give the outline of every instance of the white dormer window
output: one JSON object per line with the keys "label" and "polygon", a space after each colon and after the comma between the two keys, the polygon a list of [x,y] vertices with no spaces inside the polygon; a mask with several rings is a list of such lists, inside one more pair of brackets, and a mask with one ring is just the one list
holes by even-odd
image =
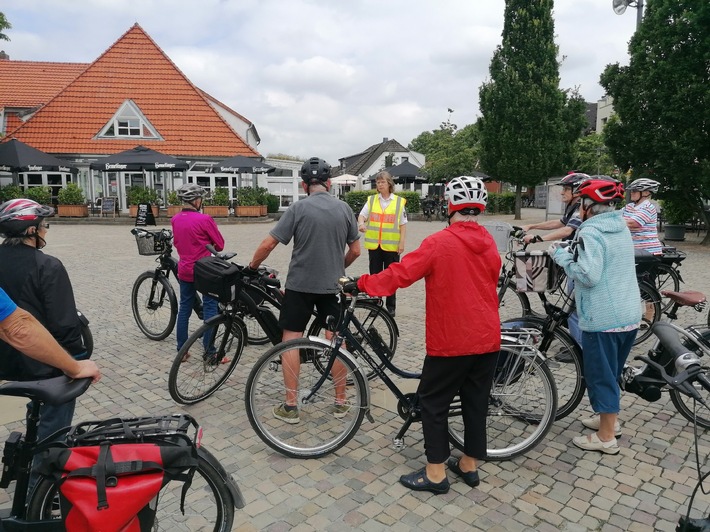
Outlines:
{"label": "white dormer window", "polygon": [[161,136],[135,103],[131,100],[126,100],[119,108],[112,118],[106,124],[95,138],[103,138],[112,139],[121,138],[144,139],[164,140]]}

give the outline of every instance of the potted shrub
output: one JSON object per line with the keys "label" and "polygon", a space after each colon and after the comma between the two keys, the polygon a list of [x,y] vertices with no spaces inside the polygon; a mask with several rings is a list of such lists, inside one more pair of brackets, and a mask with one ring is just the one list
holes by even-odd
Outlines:
{"label": "potted shrub", "polygon": [[139,204],[150,204],[154,215],[157,217],[159,213],[159,207],[157,203],[158,196],[156,190],[141,186],[127,187],[127,200],[129,207],[129,213],[131,217],[136,217]]}
{"label": "potted shrub", "polygon": [[22,189],[17,185],[11,184],[0,188],[0,203],[3,203],[8,200],[22,198],[24,193]]}
{"label": "potted shrub", "polygon": [[235,212],[236,216],[255,217],[262,216],[262,206],[266,207],[266,202],[259,187],[244,187],[239,190],[237,206]]}
{"label": "potted shrub", "polygon": [[58,203],[58,215],[61,217],[88,217],[88,208],[83,191],[76,183],[68,183],[66,187],[60,190],[57,197]]}
{"label": "potted shrub", "polygon": [[679,198],[668,199],[663,201],[661,211],[662,217],[664,221],[664,240],[681,241],[685,240],[685,224],[691,220],[694,214],[692,208],[687,202]]}
{"label": "potted shrub", "polygon": [[52,205],[52,199],[51,188],[47,186],[34,186],[28,188],[25,194],[25,197],[43,205]]}
{"label": "potted shrub", "polygon": [[206,200],[203,207],[203,212],[213,217],[227,217],[229,214],[229,193],[227,189],[223,187],[217,187],[212,192],[212,194]]}
{"label": "potted shrub", "polygon": [[168,207],[167,211],[169,217],[171,217],[178,213],[182,210],[182,202],[178,196],[177,191],[173,190],[168,193]]}

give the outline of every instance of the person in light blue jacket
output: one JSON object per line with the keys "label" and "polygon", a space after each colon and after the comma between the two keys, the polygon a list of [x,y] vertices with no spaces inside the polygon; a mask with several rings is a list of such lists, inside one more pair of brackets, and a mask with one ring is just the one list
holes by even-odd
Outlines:
{"label": "person in light blue jacket", "polygon": [[615,436],[620,435],[618,416],[620,408],[620,392],[618,381],[634,342],[641,318],[640,294],[635,274],[634,247],[630,232],[623,219],[621,211],[616,211],[616,205],[624,196],[623,183],[591,179],[579,185],[581,223],[574,246],[563,247],[553,244],[552,259],[563,267],[568,277],[574,281],[576,306],[579,316],[579,326],[582,332],[584,371],[590,402],[597,416],[581,421],[585,426],[597,431],[589,435],[583,435],[573,439],[574,445],[585,450],[616,454],[620,451]]}

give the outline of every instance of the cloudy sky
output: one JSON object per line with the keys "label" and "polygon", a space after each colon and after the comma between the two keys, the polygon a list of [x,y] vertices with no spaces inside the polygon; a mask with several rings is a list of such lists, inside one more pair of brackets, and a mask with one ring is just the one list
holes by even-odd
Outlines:
{"label": "cloudy sky", "polygon": [[[435,129],[451,115],[451,120],[460,127],[475,122],[478,115],[478,89],[487,78],[490,59],[501,38],[505,1],[501,0],[0,0],[0,10],[14,27],[6,32],[12,41],[0,41],[0,46],[15,60],[92,62],[137,21],[193,83],[254,122],[261,136],[261,155],[280,153],[304,157],[319,156],[337,164],[337,159],[358,152],[388,136],[405,145],[423,131]],[[613,13],[611,0],[557,0],[554,12],[556,39],[561,58],[561,88],[578,88],[587,101],[595,101],[604,95],[597,79],[607,63],[628,61],[627,46],[636,24],[636,11],[632,8],[620,17]]]}

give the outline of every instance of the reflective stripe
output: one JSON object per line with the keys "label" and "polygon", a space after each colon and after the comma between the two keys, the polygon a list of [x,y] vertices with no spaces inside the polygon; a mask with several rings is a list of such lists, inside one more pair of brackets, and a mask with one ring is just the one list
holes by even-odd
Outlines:
{"label": "reflective stripe", "polygon": [[391,200],[387,207],[384,211],[379,200],[379,195],[373,195],[368,200],[370,203],[370,213],[368,217],[367,226],[364,238],[364,244],[366,249],[376,249],[379,247],[386,251],[398,251],[400,239],[399,220],[401,219],[402,211],[406,203],[405,199],[395,195],[392,202]]}

